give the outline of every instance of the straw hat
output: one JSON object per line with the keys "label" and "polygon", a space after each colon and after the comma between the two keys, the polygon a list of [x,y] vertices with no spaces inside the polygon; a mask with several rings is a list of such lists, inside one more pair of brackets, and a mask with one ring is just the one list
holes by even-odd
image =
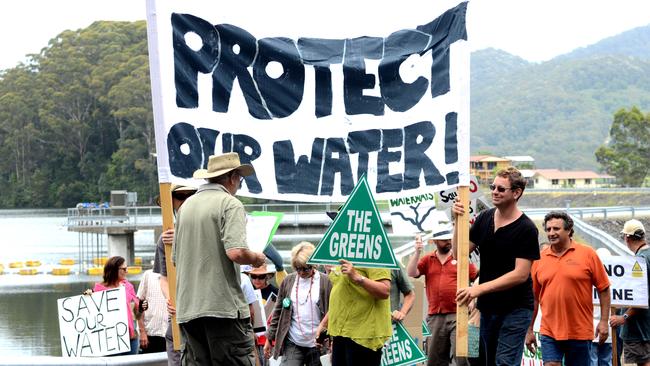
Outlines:
{"label": "straw hat", "polygon": [[252,165],[248,164],[241,164],[238,153],[232,152],[220,155],[213,155],[209,157],[208,165],[207,169],[198,169],[193,174],[193,179],[206,179],[220,176],[237,169],[241,176],[248,176],[254,173],[254,169]]}
{"label": "straw hat", "polygon": [[[197,188],[189,186],[187,186],[176,184],[172,184],[171,189],[172,196],[174,192],[196,192]],[[160,206],[160,196],[158,195],[154,200],[157,205]]]}

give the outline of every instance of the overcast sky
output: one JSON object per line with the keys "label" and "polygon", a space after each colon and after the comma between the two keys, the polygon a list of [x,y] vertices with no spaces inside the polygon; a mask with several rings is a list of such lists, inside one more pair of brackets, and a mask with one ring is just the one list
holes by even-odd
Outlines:
{"label": "overcast sky", "polygon": [[[472,50],[492,47],[501,49],[530,61],[544,61],[579,47],[583,47],[630,29],[650,24],[650,1],[644,0],[471,0],[468,15],[468,29]],[[22,0],[3,2],[0,14],[1,49],[0,54],[0,69],[12,68],[25,59],[25,55],[38,52],[47,45],[49,40],[64,30],[84,28],[96,20],[137,20],[146,18],[145,0]],[[408,6],[408,0],[399,3]]]}

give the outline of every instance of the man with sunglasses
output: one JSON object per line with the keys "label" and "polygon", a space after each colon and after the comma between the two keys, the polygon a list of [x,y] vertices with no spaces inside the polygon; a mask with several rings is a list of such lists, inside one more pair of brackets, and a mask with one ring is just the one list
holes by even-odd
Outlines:
{"label": "man with sunglasses", "polygon": [[249,164],[241,164],[238,153],[228,153],[221,155],[211,155],[206,169],[200,169],[194,172],[193,179],[206,179],[207,183],[200,186],[196,193],[186,201],[178,213],[173,248],[173,258],[177,271],[177,318],[183,338],[184,347],[182,357],[182,365],[251,365],[255,363],[250,312],[240,285],[240,265],[249,264],[257,267],[264,264],[266,257],[261,253],[250,251],[246,241],[246,218],[243,204],[235,197],[244,177],[254,174],[254,168]]}
{"label": "man with sunglasses", "polygon": [[[626,363],[635,363],[639,366],[650,366],[650,297],[648,303],[649,309],[633,308],[629,308],[621,315],[611,317],[610,324],[613,327],[622,326],[621,337],[623,341],[623,352]],[[648,282],[650,285],[650,247],[646,240],[646,232],[643,223],[635,219],[626,222],[621,233],[626,244],[642,264],[644,261],[647,267]]]}
{"label": "man with sunglasses", "polygon": [[[477,307],[481,311],[480,336],[482,357],[488,365],[516,365],[521,363],[526,333],[532,317],[534,303],[533,298],[532,282],[530,274],[533,261],[540,258],[538,239],[538,231],[534,223],[518,208],[517,203],[525,189],[526,181],[516,168],[510,167],[499,171],[490,187],[492,194],[492,202],[495,207],[479,214],[471,228],[469,235],[471,253],[476,247],[480,248],[480,285],[458,289],[456,301],[460,304],[469,304],[474,298],[478,298]],[[463,204],[457,201],[452,208],[454,220],[465,212]],[[452,243],[454,257],[457,257],[457,244],[454,236]]]}

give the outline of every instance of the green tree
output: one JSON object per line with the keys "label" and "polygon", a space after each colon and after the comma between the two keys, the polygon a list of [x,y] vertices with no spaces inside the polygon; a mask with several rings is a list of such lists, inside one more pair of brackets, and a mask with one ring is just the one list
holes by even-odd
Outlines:
{"label": "green tree", "polygon": [[644,115],[637,107],[633,107],[629,110],[621,109],[615,113],[609,136],[609,141],[598,148],[595,154],[598,161],[607,173],[616,176],[619,183],[625,186],[641,186],[650,169],[650,115]]}

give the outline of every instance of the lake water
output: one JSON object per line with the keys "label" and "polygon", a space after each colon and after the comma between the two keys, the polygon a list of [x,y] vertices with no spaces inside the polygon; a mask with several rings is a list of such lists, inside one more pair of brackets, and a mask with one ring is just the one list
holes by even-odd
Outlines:
{"label": "lake water", "polygon": [[[0,242],[0,262],[5,268],[5,274],[0,275],[0,354],[4,356],[60,356],[61,352],[57,314],[57,299],[80,294],[96,282],[101,281],[101,277],[75,274],[68,276],[55,276],[45,273],[62,258],[72,258],[78,261],[79,249],[79,233],[69,232],[65,226],[66,210],[0,210],[0,231],[2,235]],[[143,258],[143,263],[148,264],[153,256],[155,246],[153,230],[135,232],[135,255]],[[40,273],[33,276],[21,276],[14,270],[8,268],[9,262],[23,261],[36,260],[41,261]],[[137,287],[140,276],[130,276],[129,280]],[[72,269],[76,272],[77,266]]]}

